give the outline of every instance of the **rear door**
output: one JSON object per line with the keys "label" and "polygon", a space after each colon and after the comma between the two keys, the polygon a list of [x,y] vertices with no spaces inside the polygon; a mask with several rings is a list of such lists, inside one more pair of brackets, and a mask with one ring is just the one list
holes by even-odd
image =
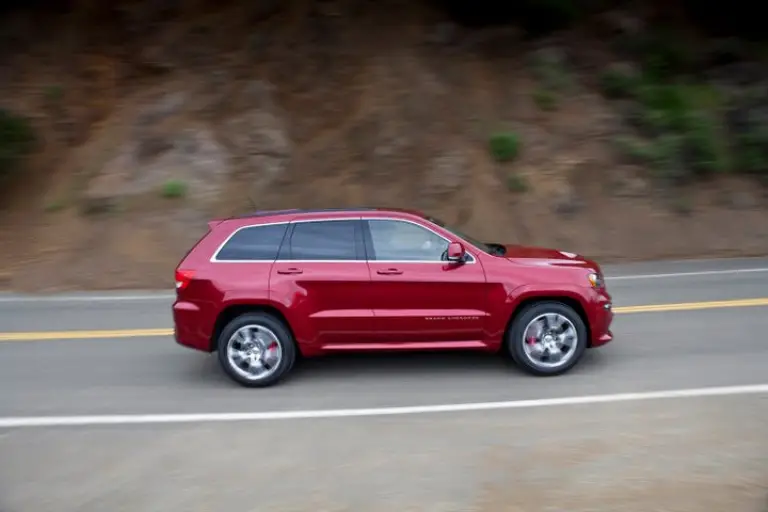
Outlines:
{"label": "rear door", "polygon": [[414,222],[398,219],[366,219],[364,233],[371,275],[370,301],[375,315],[378,341],[394,343],[452,343],[456,346],[476,346],[484,337],[484,330],[488,309],[488,287],[482,266],[473,255],[464,264],[452,264],[446,260],[448,239],[434,231]]}
{"label": "rear door", "polygon": [[309,344],[319,348],[331,349],[338,345],[366,342],[370,337],[373,311],[365,301],[360,299],[367,291],[370,284],[370,274],[365,260],[361,224],[358,218],[293,221],[274,266],[270,278],[271,298],[283,304],[292,317],[295,335],[304,344]]}

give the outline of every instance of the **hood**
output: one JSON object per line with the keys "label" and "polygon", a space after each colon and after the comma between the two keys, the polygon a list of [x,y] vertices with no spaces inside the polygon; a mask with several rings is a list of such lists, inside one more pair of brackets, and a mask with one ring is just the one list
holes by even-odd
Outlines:
{"label": "hood", "polygon": [[558,260],[585,261],[585,258],[577,254],[550,248],[529,246],[513,245],[505,245],[506,252],[504,257],[511,259],[541,259]]}
{"label": "hood", "polygon": [[551,248],[515,245],[505,245],[506,252],[504,257],[510,260],[515,260],[521,263],[527,263],[539,265],[548,265],[570,267],[577,267],[590,268],[600,272],[600,268],[597,263],[578,254]]}

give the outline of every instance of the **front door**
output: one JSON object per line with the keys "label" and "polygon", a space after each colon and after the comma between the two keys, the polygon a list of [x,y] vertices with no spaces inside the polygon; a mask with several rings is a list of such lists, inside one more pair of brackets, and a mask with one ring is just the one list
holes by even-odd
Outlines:
{"label": "front door", "polygon": [[370,285],[370,276],[364,256],[360,219],[338,219],[317,221],[300,221],[293,223],[271,272],[270,281],[270,295],[272,299],[281,303],[290,314],[290,321],[296,338],[303,345],[318,349],[338,348],[342,345],[369,340],[372,326],[373,309],[360,299],[367,292]]}
{"label": "front door", "polygon": [[488,312],[487,285],[483,269],[477,258],[471,255],[468,261],[459,264],[446,261],[448,240],[430,229],[410,221],[389,219],[364,219],[364,229],[371,279],[370,303],[375,317],[378,341],[396,344],[406,343],[427,345],[438,343],[457,346],[476,346],[484,337],[484,328]]}

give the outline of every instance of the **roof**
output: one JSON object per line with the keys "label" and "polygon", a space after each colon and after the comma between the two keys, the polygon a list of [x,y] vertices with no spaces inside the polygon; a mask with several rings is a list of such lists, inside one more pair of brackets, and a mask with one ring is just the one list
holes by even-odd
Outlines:
{"label": "roof", "polygon": [[314,209],[297,209],[267,210],[257,211],[235,217],[239,219],[283,215],[291,214],[298,215],[309,214],[336,213],[360,213],[374,211],[400,213],[415,215],[423,217],[424,214],[416,210],[397,208],[373,207],[356,207],[352,208],[336,208]]}

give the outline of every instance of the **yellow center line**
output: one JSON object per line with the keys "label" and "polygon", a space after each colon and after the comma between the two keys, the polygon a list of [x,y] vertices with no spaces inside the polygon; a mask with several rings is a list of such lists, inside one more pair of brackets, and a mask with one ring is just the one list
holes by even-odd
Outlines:
{"label": "yellow center line", "polygon": [[680,311],[687,311],[709,309],[743,307],[768,306],[768,298],[755,298],[753,299],[745,299],[718,301],[680,303],[617,307],[614,308],[614,312],[619,314],[657,312]]}
{"label": "yellow center line", "polygon": [[144,337],[149,337],[168,336],[173,334],[173,329],[163,328],[159,329],[135,329],[113,330],[83,330],[61,331],[21,332],[0,333],[0,341],[56,340],[79,339],[94,339]]}
{"label": "yellow center line", "polygon": [[[29,332],[14,332],[0,333],[0,342],[44,340],[100,339],[147,337],[159,337],[173,335],[173,328],[155,328],[153,329],[89,330],[55,331]],[[614,307],[613,311],[617,314],[649,313],[727,308],[768,306],[768,298],[756,298],[752,299],[746,299],[704,302],[695,302],[632,306]]]}

